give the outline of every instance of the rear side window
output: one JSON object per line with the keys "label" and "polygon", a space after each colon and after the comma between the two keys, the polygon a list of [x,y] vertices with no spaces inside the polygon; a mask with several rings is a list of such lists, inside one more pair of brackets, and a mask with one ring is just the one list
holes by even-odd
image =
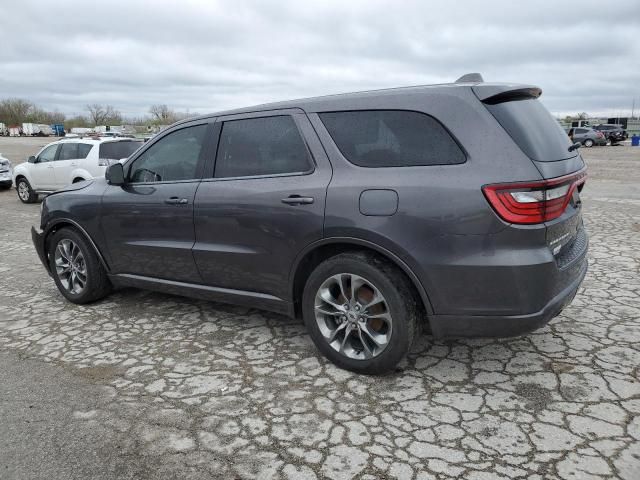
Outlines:
{"label": "rear side window", "polygon": [[287,174],[299,174],[307,172],[311,169],[309,153],[294,121],[289,115],[228,121],[223,123],[216,160],[214,177],[219,178],[257,176]]}
{"label": "rear side window", "polygon": [[60,149],[58,156],[58,160],[63,160],[78,159],[78,143],[62,143]]}
{"label": "rear side window", "polygon": [[142,140],[138,141],[124,141],[106,142],[99,145],[99,159],[112,159],[119,160],[123,158],[127,158],[141,146],[145,143]]}
{"label": "rear side window", "polygon": [[93,145],[91,144],[80,143],[79,145],[78,143],[78,159],[82,159],[86,158],[93,147]]}
{"label": "rear side window", "polygon": [[[538,161],[555,161],[577,156],[577,151],[569,152],[570,140],[565,132],[540,101],[536,99],[522,99],[503,102],[492,105],[486,103],[487,108],[525,154],[533,160]],[[576,129],[575,133],[585,133],[586,129]]]}
{"label": "rear side window", "polygon": [[410,111],[370,111],[350,111],[321,113],[319,116],[342,154],[350,162],[361,167],[397,167],[459,164],[465,162],[466,158],[464,152],[443,126],[435,119],[427,115]]}

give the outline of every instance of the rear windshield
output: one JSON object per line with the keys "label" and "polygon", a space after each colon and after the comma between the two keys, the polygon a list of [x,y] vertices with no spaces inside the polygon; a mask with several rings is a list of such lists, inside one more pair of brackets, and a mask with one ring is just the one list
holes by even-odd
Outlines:
{"label": "rear windshield", "polygon": [[575,157],[577,152],[569,152],[568,148],[572,143],[563,129],[538,99],[523,99],[504,102],[492,105],[486,105],[487,108],[527,156],[536,161],[555,161]]}
{"label": "rear windshield", "polygon": [[142,140],[125,141],[107,142],[100,144],[99,154],[99,158],[104,159],[115,159],[117,160],[128,157],[145,142]]}

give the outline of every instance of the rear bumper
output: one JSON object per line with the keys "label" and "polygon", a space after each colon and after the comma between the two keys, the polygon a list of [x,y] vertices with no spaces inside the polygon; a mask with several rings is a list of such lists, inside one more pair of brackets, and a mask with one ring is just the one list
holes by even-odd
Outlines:
{"label": "rear bumper", "polygon": [[432,332],[435,338],[454,337],[511,337],[530,332],[545,325],[571,303],[586,274],[589,263],[585,257],[581,262],[578,274],[569,285],[554,297],[540,310],[532,314],[500,316],[482,316],[436,315],[430,317],[430,324]]}
{"label": "rear bumper", "polygon": [[41,231],[32,226],[31,231],[32,240],[36,251],[40,260],[49,274],[51,276],[47,255],[45,249],[45,237],[44,232]]}

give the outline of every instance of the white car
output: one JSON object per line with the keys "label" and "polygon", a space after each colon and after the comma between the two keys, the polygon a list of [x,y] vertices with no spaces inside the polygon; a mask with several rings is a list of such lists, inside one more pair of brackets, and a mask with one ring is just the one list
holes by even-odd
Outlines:
{"label": "white car", "polygon": [[104,176],[106,168],[110,165],[128,157],[145,142],[141,139],[119,138],[115,139],[109,138],[92,139],[86,138],[70,138],[48,144],[34,156],[29,157],[28,162],[22,163],[15,167],[13,173],[13,180],[20,200],[25,203],[32,203],[38,200],[38,194],[45,194],[50,193],[69,184],[90,179],[96,177]]}
{"label": "white car", "polygon": [[0,189],[6,189],[11,187],[12,183],[12,166],[11,162],[0,153]]}

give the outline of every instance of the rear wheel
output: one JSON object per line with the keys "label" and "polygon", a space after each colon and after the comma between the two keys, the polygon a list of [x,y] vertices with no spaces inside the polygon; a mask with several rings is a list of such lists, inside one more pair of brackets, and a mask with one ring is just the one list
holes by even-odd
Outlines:
{"label": "rear wheel", "polygon": [[49,243],[49,265],[56,284],[59,290],[69,301],[79,304],[87,303],[101,299],[111,291],[111,285],[104,269],[95,251],[85,238],[75,230],[68,228],[63,228],[53,234]]}
{"label": "rear wheel", "polygon": [[379,374],[393,369],[407,355],[416,334],[418,305],[412,286],[404,274],[386,261],[374,255],[362,252],[354,252],[337,255],[320,264],[310,275],[304,290],[302,304],[304,320],[311,337],[318,349],[331,361],[342,368],[360,373]]}
{"label": "rear wheel", "polygon": [[19,199],[24,203],[34,203],[38,200],[38,196],[32,188],[27,180],[23,176],[17,180],[16,184],[16,188]]}
{"label": "rear wheel", "polygon": [[588,139],[584,141],[584,146],[589,148],[593,146],[594,145],[594,141],[592,139]]}

